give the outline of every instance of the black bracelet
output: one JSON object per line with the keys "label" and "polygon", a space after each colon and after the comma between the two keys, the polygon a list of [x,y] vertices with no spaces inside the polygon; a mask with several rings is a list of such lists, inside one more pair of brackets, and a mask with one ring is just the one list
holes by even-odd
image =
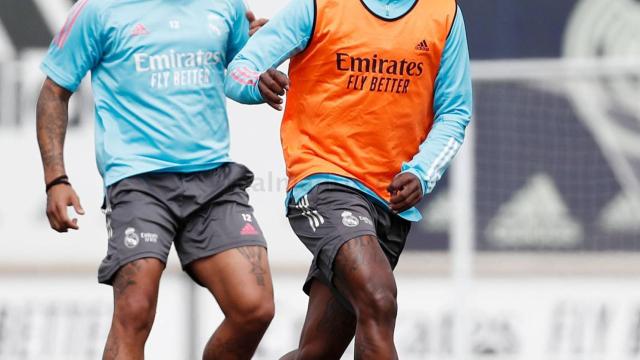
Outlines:
{"label": "black bracelet", "polygon": [[53,187],[62,184],[68,185],[70,186],[71,185],[68,179],[68,175],[63,175],[56,178],[47,184],[46,183],[46,187],[45,191],[47,194],[49,190]]}

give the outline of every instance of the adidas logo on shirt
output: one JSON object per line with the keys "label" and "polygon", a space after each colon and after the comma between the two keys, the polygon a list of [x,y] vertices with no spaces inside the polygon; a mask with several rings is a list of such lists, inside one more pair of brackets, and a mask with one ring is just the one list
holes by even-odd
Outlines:
{"label": "adidas logo on shirt", "polygon": [[430,49],[426,40],[423,40],[417,44],[415,48],[417,50],[422,52],[426,52],[430,51]]}
{"label": "adidas logo on shirt", "polygon": [[137,23],[134,27],[131,33],[131,36],[134,36],[147,35],[150,33],[142,23]]}

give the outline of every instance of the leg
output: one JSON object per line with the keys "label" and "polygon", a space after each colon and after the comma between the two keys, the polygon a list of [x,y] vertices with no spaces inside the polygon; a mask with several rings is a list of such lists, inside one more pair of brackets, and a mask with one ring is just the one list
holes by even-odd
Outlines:
{"label": "leg", "polygon": [[[160,195],[167,193],[162,183],[169,180],[176,175],[167,174],[144,174],[124,179],[108,188],[105,195],[105,211],[109,238],[107,255],[101,263],[98,275],[99,282],[113,286],[114,312],[111,326],[103,356],[104,360],[125,359],[139,360],[144,358],[144,346],[154,320],[160,280],[175,234],[176,221]],[[143,233],[155,235],[154,241],[144,241]],[[119,259],[133,259],[126,263],[121,263]]]}
{"label": "leg", "polygon": [[192,276],[212,293],[223,311],[225,318],[208,342],[204,351],[203,359],[207,360],[234,359],[251,359],[274,315],[273,290],[266,249],[260,246],[246,246],[225,251],[215,255],[195,261],[189,265],[188,270]]}
{"label": "leg", "polygon": [[155,317],[160,277],[165,265],[160,260],[152,258],[144,258],[132,262],[119,269],[115,276],[113,284],[114,302],[114,312],[112,322],[102,360],[114,360],[118,359],[135,360],[140,360],[144,358],[144,346],[150,332]]}
{"label": "leg", "polygon": [[392,270],[388,260],[380,246],[376,237],[368,235],[353,239],[345,243],[339,250],[334,263],[334,283],[339,291],[347,298],[355,309],[357,319],[355,359],[398,359],[393,338],[397,311],[397,292],[396,285]]}
{"label": "leg", "polygon": [[339,303],[328,287],[318,280],[314,280],[311,286],[307,313],[298,349],[291,352],[282,357],[281,360],[294,360],[299,359],[310,360],[314,359],[325,360],[340,359],[355,334],[356,324],[356,317]]}

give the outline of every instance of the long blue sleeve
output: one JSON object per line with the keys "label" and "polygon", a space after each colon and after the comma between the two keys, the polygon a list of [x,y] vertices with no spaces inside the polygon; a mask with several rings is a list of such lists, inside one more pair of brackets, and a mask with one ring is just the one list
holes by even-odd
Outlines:
{"label": "long blue sleeve", "polygon": [[465,136],[465,130],[471,119],[472,105],[472,87],[466,34],[463,17],[460,9],[458,7],[454,23],[446,43],[435,85],[434,106],[434,124],[426,140],[421,144],[419,152],[408,162],[402,165],[402,171],[413,173],[421,180],[423,189],[425,195],[431,192],[446,170],[462,144]]}
{"label": "long blue sleeve", "polygon": [[[305,49],[311,37],[315,20],[315,0],[291,0],[291,2],[262,28],[250,38],[247,44],[229,65],[225,83],[225,91],[227,96],[236,101],[247,104],[262,104],[263,100],[257,85],[260,74],[272,67],[276,68],[289,58],[297,54]],[[415,0],[364,0],[368,7],[381,17],[392,18],[403,14],[414,5]]]}
{"label": "long blue sleeve", "polygon": [[234,14],[232,19],[228,19],[229,23],[228,26],[231,30],[229,35],[226,52],[226,64],[227,66],[246,44],[249,38],[249,22],[246,16],[246,6],[242,0],[234,0],[233,4]]}
{"label": "long blue sleeve", "polygon": [[236,101],[247,104],[255,104],[262,103],[263,99],[257,86],[259,75],[270,68],[276,68],[285,61],[296,54],[304,50],[312,34],[314,19],[314,0],[293,0],[280,12],[255,34],[251,38],[244,48],[229,65],[225,82],[225,92],[228,97]]}

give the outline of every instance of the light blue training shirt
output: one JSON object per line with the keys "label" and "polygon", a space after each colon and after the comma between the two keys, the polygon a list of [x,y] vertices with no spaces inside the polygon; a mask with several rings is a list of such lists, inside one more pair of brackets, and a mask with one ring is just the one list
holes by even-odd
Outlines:
{"label": "light blue training shirt", "polygon": [[[452,28],[447,39],[435,85],[434,111],[435,117],[433,126],[427,138],[421,145],[418,153],[402,166],[402,171],[411,173],[420,178],[424,195],[431,192],[448,167],[463,142],[466,126],[470,123],[472,108],[472,90],[466,33],[462,14],[459,7]],[[226,95],[239,102],[249,104],[258,104],[264,102],[258,87],[258,78],[260,74],[272,67],[276,68],[286,60],[299,53],[304,51],[312,35],[315,19],[315,0],[292,0],[287,6],[254,35],[230,64],[225,82]],[[332,182],[348,186],[363,192],[388,207],[388,203],[359,181],[331,174],[316,174],[308,177],[296,184],[286,198],[293,196],[296,203],[314,187],[323,182]],[[379,16],[389,19],[397,18],[409,11],[417,0],[361,0]],[[412,208],[399,215],[410,221],[419,221],[422,217],[417,208]],[[246,76],[253,76],[252,81],[247,81]]]}
{"label": "light blue training shirt", "polygon": [[72,8],[66,23],[53,41],[41,67],[45,74],[56,83],[70,91],[75,91],[86,73],[90,71],[95,103],[95,140],[97,164],[106,186],[133,175],[154,171],[191,172],[213,169],[229,161],[229,134],[224,87],[225,70],[229,62],[247,42],[249,25],[242,0],[177,0],[169,1],[147,0],[81,0]]}

